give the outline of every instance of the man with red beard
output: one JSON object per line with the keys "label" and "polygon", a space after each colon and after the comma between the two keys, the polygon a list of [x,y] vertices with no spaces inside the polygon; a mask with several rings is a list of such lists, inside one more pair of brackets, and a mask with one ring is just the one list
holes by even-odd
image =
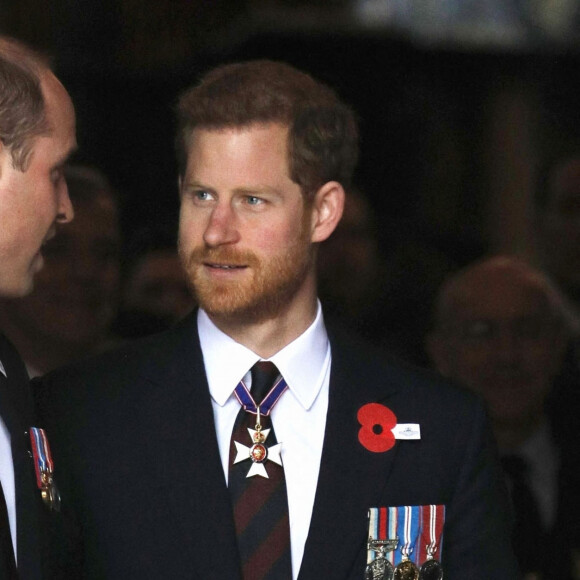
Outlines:
{"label": "man with red beard", "polygon": [[509,544],[508,512],[499,469],[488,434],[483,408],[475,398],[436,379],[382,360],[371,348],[325,326],[322,307],[316,297],[316,247],[331,235],[340,219],[357,155],[357,129],[353,114],[329,88],[284,63],[255,61],[216,68],[179,99],[180,212],[179,253],[200,308],[175,328],[90,362],[50,374],[39,389],[39,404],[51,426],[67,509],[73,514],[80,535],[72,576],[93,578],[310,579],[323,577],[336,580],[391,577],[418,578],[419,567],[428,578],[512,579],[517,576]]}

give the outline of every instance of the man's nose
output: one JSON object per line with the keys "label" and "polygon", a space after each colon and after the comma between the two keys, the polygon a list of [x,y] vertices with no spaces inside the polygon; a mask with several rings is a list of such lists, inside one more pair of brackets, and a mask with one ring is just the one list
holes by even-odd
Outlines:
{"label": "man's nose", "polygon": [[209,247],[213,247],[225,244],[231,244],[237,242],[240,237],[238,227],[238,220],[234,210],[229,203],[224,202],[216,205],[212,210],[209,216],[209,220],[204,232],[204,241]]}
{"label": "man's nose", "polygon": [[67,223],[73,220],[74,216],[74,209],[68,193],[68,187],[65,179],[63,178],[57,186],[58,204],[58,211],[56,219],[57,223]]}
{"label": "man's nose", "polygon": [[520,359],[522,351],[522,342],[516,332],[510,329],[502,329],[498,334],[496,338],[496,355],[499,360],[505,363],[511,364],[518,361]]}

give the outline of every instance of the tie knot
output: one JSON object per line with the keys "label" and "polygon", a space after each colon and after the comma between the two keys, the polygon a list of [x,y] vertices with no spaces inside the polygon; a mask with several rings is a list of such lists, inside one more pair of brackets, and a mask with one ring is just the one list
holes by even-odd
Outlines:
{"label": "tie knot", "polygon": [[266,361],[258,361],[251,369],[252,384],[251,389],[252,396],[257,405],[260,404],[270,389],[271,389],[279,375],[279,372],[277,368],[272,362]]}

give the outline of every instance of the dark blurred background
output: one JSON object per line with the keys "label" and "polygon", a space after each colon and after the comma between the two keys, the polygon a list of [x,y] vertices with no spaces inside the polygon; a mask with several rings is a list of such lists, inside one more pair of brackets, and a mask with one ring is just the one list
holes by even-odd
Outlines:
{"label": "dark blurred background", "polygon": [[357,174],[357,186],[371,199],[383,251],[402,241],[437,253],[461,266],[487,250],[534,254],[533,200],[543,163],[580,143],[578,51],[580,36],[580,8],[575,0],[0,0],[0,30],[52,53],[58,74],[69,90],[77,106],[80,160],[100,167],[123,195],[123,226],[127,231],[147,222],[173,224],[177,215],[176,171],[173,155],[173,105],[179,92],[216,63],[259,57],[287,60],[331,84],[358,112],[362,127],[361,160]]}

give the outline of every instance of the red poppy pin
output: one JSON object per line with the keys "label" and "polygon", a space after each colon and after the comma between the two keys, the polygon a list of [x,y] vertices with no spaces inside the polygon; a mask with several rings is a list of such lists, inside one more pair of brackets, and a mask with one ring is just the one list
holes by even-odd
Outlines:
{"label": "red poppy pin", "polygon": [[362,406],[357,413],[357,420],[362,425],[358,433],[358,438],[361,444],[368,450],[375,453],[381,453],[389,450],[395,445],[395,436],[391,430],[397,426],[397,419],[394,413],[387,407],[378,403],[369,403]]}

